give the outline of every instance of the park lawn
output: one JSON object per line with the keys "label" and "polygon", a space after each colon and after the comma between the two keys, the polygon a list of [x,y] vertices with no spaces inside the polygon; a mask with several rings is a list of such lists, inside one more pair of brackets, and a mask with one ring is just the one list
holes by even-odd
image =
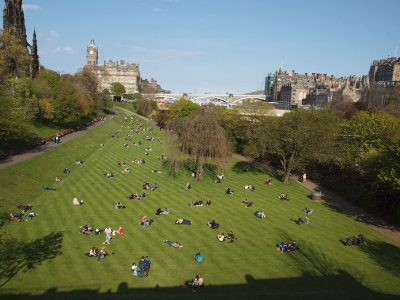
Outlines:
{"label": "park lawn", "polygon": [[[213,298],[251,298],[364,299],[397,298],[400,294],[400,245],[365,225],[323,203],[315,203],[308,199],[310,191],[293,182],[285,186],[266,171],[236,160],[231,160],[225,173],[225,179],[219,184],[214,183],[215,175],[211,167],[203,182],[196,182],[189,171],[182,171],[172,177],[162,166],[163,162],[156,157],[164,152],[156,137],[162,138],[162,132],[140,131],[141,135],[129,131],[130,120],[121,128],[124,115],[121,115],[52,150],[12,166],[0,169],[0,210],[5,217],[20,202],[32,204],[37,217],[26,222],[6,222],[2,229],[8,233],[0,255],[0,297],[49,299],[62,298],[127,298],[133,296],[184,298],[189,296]],[[113,237],[107,251],[113,254],[100,261],[84,256],[93,246],[100,248],[106,236],[85,236],[79,233],[79,225],[90,223],[94,228],[123,227],[126,235]],[[144,279],[133,278],[130,270],[133,261],[137,263],[142,255],[148,255],[152,262],[149,277]],[[177,288],[197,274],[202,274],[207,287],[193,295],[189,289]],[[360,246],[344,247],[339,240],[362,232],[369,242]],[[153,184],[158,183],[160,187],[154,191],[147,191],[143,201],[125,199],[132,192],[143,193],[142,184],[146,180]],[[275,249],[281,241],[291,242],[294,238],[301,250],[282,254]],[[313,209],[309,224],[300,226],[289,220],[306,216],[302,211],[306,206]],[[218,242],[216,234],[234,232],[237,239],[234,243]],[[201,199],[212,199],[211,207],[189,207],[187,203]],[[151,228],[142,228],[138,223],[143,215],[155,220]],[[175,249],[162,242],[166,239],[181,242],[183,249]],[[155,216],[158,207],[170,207],[171,215]],[[188,218],[194,223],[190,226],[174,224],[177,218]],[[117,166],[118,161],[127,163],[132,173],[122,175],[123,168]],[[214,219],[221,225],[219,230],[208,229],[207,222]],[[239,204],[246,197],[255,204],[250,208],[244,208]],[[268,218],[261,220],[253,216],[256,210],[264,211]],[[85,200],[84,206],[72,206],[73,197]],[[200,265],[193,258],[200,251],[205,259]],[[291,201],[282,201],[277,198],[283,192],[289,194]],[[113,209],[118,200],[128,207],[122,210]],[[255,192],[243,190],[246,183],[256,186]],[[131,164],[133,159],[145,159],[146,163],[142,165]],[[111,171],[119,176],[107,179],[103,174]],[[57,191],[43,191],[41,185],[55,187]],[[263,184],[266,178],[273,178],[275,183],[271,185]],[[229,186],[236,192],[232,196],[224,193]],[[192,190],[181,189],[188,181],[192,184]],[[146,135],[154,137],[156,141],[143,141]],[[55,176],[60,176],[65,182],[54,183]],[[143,154],[148,147],[152,148],[150,157]],[[75,165],[75,159],[84,160],[84,165]],[[66,166],[71,170],[71,174],[61,173]],[[250,172],[242,173],[243,166],[248,166]],[[152,173],[151,170],[163,170],[162,174]],[[144,122],[135,117],[133,123]],[[127,134],[133,134],[132,140],[128,140]],[[131,145],[140,140],[141,146]],[[117,138],[110,138],[120,130]]]}
{"label": "park lawn", "polygon": [[36,122],[32,124],[30,129],[30,133],[41,139],[45,139],[54,136],[58,133],[63,132],[69,128],[62,127],[54,125],[45,124],[41,124],[41,123]]}

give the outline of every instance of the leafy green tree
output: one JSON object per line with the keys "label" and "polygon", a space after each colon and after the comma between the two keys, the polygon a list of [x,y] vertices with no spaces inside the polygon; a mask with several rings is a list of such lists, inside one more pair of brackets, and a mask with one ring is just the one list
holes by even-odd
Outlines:
{"label": "leafy green tree", "polygon": [[178,101],[170,105],[168,111],[169,119],[172,120],[176,118],[181,118],[190,116],[192,113],[200,108],[200,106],[193,102],[182,98]]}
{"label": "leafy green tree", "polygon": [[59,124],[72,125],[78,123],[82,116],[79,105],[77,99],[78,93],[72,82],[68,80],[61,81],[58,85],[58,90],[56,99],[52,102],[55,112],[54,122]]}
{"label": "leafy green tree", "polygon": [[23,118],[29,121],[33,120],[35,116],[38,112],[38,100],[33,92],[33,84],[31,78],[22,78],[20,79],[10,79],[8,82],[8,90],[11,96],[14,100],[17,106],[23,114]]}
{"label": "leafy green tree", "polygon": [[152,101],[147,99],[142,99],[144,98],[137,100],[136,105],[136,109],[139,114],[146,116],[150,114],[153,110]]}
{"label": "leafy green tree", "polygon": [[126,90],[122,83],[117,82],[115,82],[111,84],[111,92],[114,96],[121,97],[126,93]]}
{"label": "leafy green tree", "polygon": [[32,59],[26,47],[23,46],[19,40],[15,37],[5,32],[0,32],[0,80],[4,82],[9,78],[21,78],[28,77]]}
{"label": "leafy green tree", "polygon": [[283,182],[287,185],[292,170],[297,169],[304,169],[308,161],[315,160],[323,161],[331,158],[332,151],[335,136],[338,132],[340,122],[337,116],[328,112],[321,112],[313,110],[309,110],[298,109],[286,114],[281,117],[271,117],[255,124],[257,128],[246,147],[246,152],[255,157],[262,157],[267,154],[275,156],[279,161],[284,172],[284,178]]}
{"label": "leafy green tree", "polygon": [[168,155],[169,159],[170,168],[175,168],[179,163],[173,159],[181,159],[178,151],[182,151],[186,155],[193,159],[196,165],[196,180],[203,180],[203,167],[206,162],[216,163],[219,170],[223,169],[226,160],[230,154],[230,146],[229,142],[226,138],[224,129],[220,125],[220,117],[217,110],[214,106],[204,106],[192,113],[191,118],[176,118],[168,124],[169,135],[175,135],[168,139],[174,142],[168,143],[171,147]]}

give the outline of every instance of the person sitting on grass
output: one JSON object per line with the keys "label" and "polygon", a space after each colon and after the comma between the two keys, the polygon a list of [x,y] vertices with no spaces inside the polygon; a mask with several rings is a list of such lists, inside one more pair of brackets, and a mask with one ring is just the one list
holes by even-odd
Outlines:
{"label": "person sitting on grass", "polygon": [[229,187],[228,188],[226,191],[226,194],[231,195],[235,192]]}
{"label": "person sitting on grass", "polygon": [[162,212],[161,208],[158,208],[156,212],[156,215],[160,215],[163,214],[163,210]]}
{"label": "person sitting on grass", "polygon": [[93,247],[90,251],[88,256],[91,257],[97,257],[97,252],[95,247]]}
{"label": "person sitting on grass", "polygon": [[256,217],[262,219],[266,217],[264,213],[265,212],[256,211],[255,214]]}
{"label": "person sitting on grass", "polygon": [[203,257],[201,253],[199,251],[197,254],[196,252],[195,260],[200,263],[203,261]]}
{"label": "person sitting on grass", "polygon": [[71,173],[69,172],[71,171],[67,168],[64,169],[66,170],[62,171],[67,174]]}
{"label": "person sitting on grass", "polygon": [[239,204],[244,205],[245,205],[249,204],[249,200],[247,198],[245,199]]}
{"label": "person sitting on grass", "polygon": [[213,221],[208,222],[208,226],[212,229],[217,229],[219,228],[219,224],[214,221],[216,220],[211,220]]}
{"label": "person sitting on grass", "polygon": [[313,210],[308,208],[304,208],[306,209],[303,209],[303,213],[304,212],[308,214],[312,214],[313,212]]}
{"label": "person sitting on grass", "polygon": [[63,182],[62,179],[57,176],[56,177],[55,181],[58,182]]}
{"label": "person sitting on grass", "polygon": [[177,219],[175,222],[175,224],[190,225],[192,225],[192,222],[190,220],[184,219]]}
{"label": "person sitting on grass", "polygon": [[174,243],[168,240],[164,240],[166,241],[162,241],[167,244],[168,244],[168,245],[173,247],[176,248],[182,248],[183,246],[177,242]]}
{"label": "person sitting on grass", "polygon": [[235,237],[233,232],[231,230],[228,235],[227,234],[227,238],[231,241],[229,242],[232,243],[234,241]]}
{"label": "person sitting on grass", "polygon": [[286,194],[282,193],[281,194],[278,198],[281,200],[287,200],[288,202],[289,199],[288,194],[284,195]]}
{"label": "person sitting on grass", "polygon": [[221,242],[225,241],[225,237],[224,233],[220,233],[222,234],[217,235],[218,240]]}
{"label": "person sitting on grass", "polygon": [[244,168],[243,167],[242,172],[249,172],[249,170],[246,166],[246,168]]}
{"label": "person sitting on grass", "polygon": [[366,239],[364,235],[363,234],[360,234],[358,235],[360,243],[361,244],[366,242]]}
{"label": "person sitting on grass", "polygon": [[55,191],[56,189],[45,186],[43,186],[41,187],[45,190],[48,190]]}
{"label": "person sitting on grass", "polygon": [[163,213],[164,214],[170,214],[170,209],[166,207]]}
{"label": "person sitting on grass", "polygon": [[206,206],[210,206],[211,205],[211,201],[209,198],[206,203]]}
{"label": "person sitting on grass", "polygon": [[188,183],[183,187],[181,188],[183,189],[191,189],[191,187],[190,183]]}
{"label": "person sitting on grass", "polygon": [[273,184],[273,180],[271,179],[267,179],[265,182],[265,184]]}
{"label": "person sitting on grass", "polygon": [[125,206],[119,202],[115,205],[116,210],[117,209],[122,209],[127,207]]}
{"label": "person sitting on grass", "polygon": [[75,161],[76,165],[82,165],[83,163],[83,161],[77,160],[76,159],[76,163]]}
{"label": "person sitting on grass", "polygon": [[188,281],[188,285],[192,287],[192,291],[195,292],[196,292],[195,288],[203,288],[204,286],[204,281],[202,275],[198,274],[200,275],[195,276],[197,277],[193,279],[189,282]]}
{"label": "person sitting on grass", "polygon": [[221,183],[221,181],[218,177],[215,181],[215,183]]}
{"label": "person sitting on grass", "polygon": [[153,173],[162,173],[162,171],[158,170],[152,170]]}
{"label": "person sitting on grass", "polygon": [[204,201],[201,199],[200,200],[193,203],[194,206],[203,206]]}

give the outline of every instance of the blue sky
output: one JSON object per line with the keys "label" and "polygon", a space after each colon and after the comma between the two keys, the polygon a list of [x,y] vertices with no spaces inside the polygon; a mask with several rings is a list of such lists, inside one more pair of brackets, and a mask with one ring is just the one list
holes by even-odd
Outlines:
{"label": "blue sky", "polygon": [[74,73],[86,64],[86,48],[92,36],[99,48],[99,63],[111,59],[138,63],[143,78],[155,77],[164,89],[191,93],[198,92],[239,93],[263,89],[265,75],[278,69],[295,70],[300,73],[324,73],[342,76],[367,74],[372,60],[394,56],[396,46],[400,55],[399,15],[400,1],[337,0],[333,1],[311,0],[271,1],[251,0],[48,0],[23,0],[27,31],[30,40],[35,25],[38,36],[38,44],[41,63],[48,68],[68,73]]}

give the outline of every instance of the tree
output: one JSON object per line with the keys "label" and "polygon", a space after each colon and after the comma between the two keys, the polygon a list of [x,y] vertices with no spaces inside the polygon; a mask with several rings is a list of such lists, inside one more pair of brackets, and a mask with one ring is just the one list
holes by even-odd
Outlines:
{"label": "tree", "polygon": [[190,116],[192,113],[200,108],[200,106],[189,100],[188,100],[181,98],[181,99],[174,103],[170,105],[168,111],[169,119],[172,120],[176,118],[181,118]]}
{"label": "tree", "polygon": [[70,80],[61,81],[58,85],[58,90],[56,99],[52,102],[55,112],[54,122],[60,124],[72,125],[78,123],[82,116],[79,105],[77,101],[78,92]]}
{"label": "tree", "polygon": [[145,99],[142,98],[142,99],[137,100],[136,105],[136,109],[138,113],[144,116],[148,115],[149,114],[153,111],[152,101],[153,103],[153,101]]}
{"label": "tree", "polygon": [[120,83],[119,82],[115,82],[111,84],[111,92],[114,96],[121,97],[126,93],[125,87]]}
{"label": "tree", "polygon": [[0,80],[4,82],[7,78],[21,78],[28,77],[32,59],[28,51],[24,45],[22,45],[19,39],[5,32],[0,32]]}
{"label": "tree", "polygon": [[[177,118],[170,122],[167,127],[170,135],[176,136],[169,139],[177,142],[170,143],[173,148],[171,152],[181,151],[195,161],[196,167],[196,180],[203,180],[203,167],[206,162],[211,162],[216,163],[219,170],[223,169],[225,161],[230,154],[230,146],[226,137],[224,129],[219,125],[220,117],[215,106],[203,106],[193,113],[190,118]],[[171,167],[176,166],[176,161],[169,161]],[[179,155],[173,155],[173,157],[179,157]]]}
{"label": "tree", "polygon": [[38,100],[39,112],[39,116],[41,119],[52,120],[54,117],[54,109],[51,104],[48,100],[44,98],[45,99],[40,99]]}
{"label": "tree", "polygon": [[279,161],[284,172],[284,178],[283,182],[287,185],[291,173],[293,169],[304,169],[307,161],[314,160],[322,161],[331,158],[332,150],[335,136],[338,132],[340,122],[337,116],[328,112],[322,112],[311,110],[297,109],[293,111],[285,114],[281,117],[271,117],[255,124],[257,127],[246,148],[246,152],[255,157],[262,157],[267,154],[275,156]]}

